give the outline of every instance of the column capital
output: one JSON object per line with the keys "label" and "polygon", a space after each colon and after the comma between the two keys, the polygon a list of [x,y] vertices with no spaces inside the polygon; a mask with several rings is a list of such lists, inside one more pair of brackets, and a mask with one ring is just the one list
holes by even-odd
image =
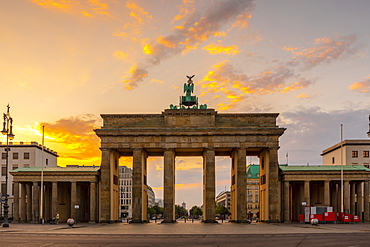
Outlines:
{"label": "column capital", "polygon": [[173,152],[176,150],[173,148],[163,148],[164,152],[168,151]]}

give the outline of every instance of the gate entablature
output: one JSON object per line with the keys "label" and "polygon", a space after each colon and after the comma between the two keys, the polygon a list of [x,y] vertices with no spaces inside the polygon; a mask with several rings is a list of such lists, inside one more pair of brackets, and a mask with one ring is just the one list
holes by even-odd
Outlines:
{"label": "gate entablature", "polygon": [[232,220],[236,222],[246,222],[246,155],[257,155],[260,159],[260,176],[264,178],[260,188],[260,217],[262,221],[281,222],[281,188],[279,179],[278,160],[279,138],[286,130],[276,125],[277,113],[219,113],[213,109],[207,109],[207,105],[198,105],[198,98],[192,95],[194,88],[191,76],[184,86],[185,96],[180,96],[180,106],[171,106],[160,114],[102,114],[103,122],[103,128],[94,130],[101,139],[102,160],[101,169],[101,193],[102,197],[99,217],[101,222],[109,222],[118,220],[118,185],[112,179],[118,176],[118,160],[120,156],[133,156],[133,186],[132,190],[133,204],[133,222],[147,222],[146,207],[146,162],[148,156],[164,156],[164,200],[165,204],[164,223],[175,222],[174,188],[175,178],[175,156],[203,156],[203,194],[204,222],[215,222],[215,156],[230,156],[232,165],[231,173],[232,215]]}

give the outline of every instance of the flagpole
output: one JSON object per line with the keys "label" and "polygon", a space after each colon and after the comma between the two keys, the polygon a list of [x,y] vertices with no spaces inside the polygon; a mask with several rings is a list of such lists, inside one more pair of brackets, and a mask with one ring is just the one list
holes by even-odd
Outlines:
{"label": "flagpole", "polygon": [[41,164],[41,195],[40,202],[41,200],[40,207],[40,223],[43,224],[43,200],[44,190],[43,179],[44,161],[44,126],[42,126],[42,147]]}
{"label": "flagpole", "polygon": [[340,132],[341,144],[340,153],[341,169],[341,212],[344,212],[344,194],[343,181],[344,177],[343,170],[343,149],[342,151],[343,145],[343,124],[341,124]]}

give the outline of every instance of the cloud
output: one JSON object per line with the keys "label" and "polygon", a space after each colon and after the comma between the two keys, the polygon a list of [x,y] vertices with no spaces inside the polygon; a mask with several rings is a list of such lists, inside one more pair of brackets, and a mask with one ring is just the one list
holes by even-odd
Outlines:
{"label": "cloud", "polygon": [[343,139],[367,139],[366,133],[368,130],[368,122],[367,117],[369,114],[369,110],[361,109],[348,109],[332,111],[325,111],[317,106],[311,108],[299,108],[294,111],[286,112],[282,112],[278,118],[278,125],[287,129],[280,139],[280,155],[280,163],[286,163],[285,154],[289,151],[289,160],[294,160],[294,164],[307,164],[308,161],[311,164],[321,164],[321,152],[325,149],[339,142],[340,140],[340,124],[343,124]]}
{"label": "cloud", "polygon": [[139,42],[139,43],[143,42],[143,39],[139,38],[142,36],[142,30],[141,32],[142,27],[146,25],[151,22],[153,18],[151,14],[150,14],[143,8],[136,3],[132,1],[126,1],[126,6],[130,12],[129,14],[131,21],[122,26],[122,31],[118,31],[113,35],[118,36],[119,36],[125,39],[128,39],[134,42],[134,43]]}
{"label": "cloud", "polygon": [[239,53],[238,46],[234,45],[230,46],[222,46],[221,44],[217,44],[213,43],[207,45],[202,48],[203,49],[207,51],[211,54],[226,54],[235,55]]}
{"label": "cloud", "polygon": [[179,21],[179,20],[184,18],[189,15],[194,13],[195,9],[194,5],[194,1],[190,0],[182,0],[183,4],[184,5],[180,6],[180,13],[175,16],[173,21]]}
{"label": "cloud", "polygon": [[256,75],[249,76],[231,65],[229,59],[213,66],[211,71],[198,83],[202,89],[201,98],[208,94],[216,94],[217,97],[221,93],[228,102],[223,102],[218,105],[218,109],[223,110],[234,108],[240,104],[240,102],[245,100],[254,95],[264,95],[278,93],[284,93],[305,88],[312,84],[313,82],[294,74],[294,71],[285,66],[275,66]]}
{"label": "cloud", "polygon": [[44,8],[54,11],[59,11],[72,14],[81,15],[85,17],[90,17],[103,16],[112,17],[110,12],[107,12],[109,8],[107,4],[102,1],[98,0],[69,0],[32,0],[32,2],[41,6]]}
{"label": "cloud", "polygon": [[[177,26],[173,29],[172,33],[166,36],[161,36],[148,42],[143,48],[143,52],[147,57],[146,65],[144,65],[145,71],[150,66],[157,66],[165,59],[182,54],[185,54],[198,48],[198,46],[206,41],[210,38],[220,34],[220,32],[224,26],[229,25],[237,19],[239,22],[245,14],[253,10],[255,6],[255,0],[234,0],[232,1],[220,1],[213,3],[205,13],[195,12],[188,15],[187,16],[181,26]],[[126,87],[127,84],[124,83],[126,89],[131,89],[137,86],[143,79],[143,77],[136,77],[131,75],[127,80],[130,86]],[[143,68],[139,67],[136,69],[139,70]],[[235,27],[240,27],[240,25],[235,25]]]}
{"label": "cloud", "polygon": [[126,76],[122,81],[123,84],[125,89],[127,90],[131,90],[135,88],[136,87],[138,82],[142,82],[148,75],[148,71],[147,70],[136,65],[135,65],[130,68],[129,73],[128,71],[129,76]]}
{"label": "cloud", "polygon": [[99,148],[100,146],[100,140],[93,130],[96,128],[101,120],[96,116],[89,114],[85,114],[67,118],[65,118],[52,122],[39,123],[37,128],[40,132],[45,125],[45,135],[48,139],[48,143],[53,143],[58,145],[61,151],[56,150],[60,156],[59,161],[66,163],[63,159],[72,162],[79,163],[80,161],[99,160],[101,155]]}
{"label": "cloud", "polygon": [[368,93],[370,92],[370,77],[366,77],[365,80],[353,83],[353,84],[348,87],[348,89],[355,91],[361,92]]}
{"label": "cloud", "polygon": [[353,36],[338,36],[332,39],[327,37],[321,38],[314,40],[314,46],[309,48],[302,48],[286,46],[281,49],[291,52],[294,56],[292,57],[292,61],[288,62],[288,64],[293,65],[303,65],[307,70],[320,64],[328,64],[335,60],[341,59],[348,55],[358,52],[354,45],[357,37]]}

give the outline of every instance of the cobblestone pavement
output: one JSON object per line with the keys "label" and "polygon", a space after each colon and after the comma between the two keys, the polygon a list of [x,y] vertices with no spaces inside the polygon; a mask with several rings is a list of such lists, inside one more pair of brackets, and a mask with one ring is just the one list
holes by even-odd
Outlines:
{"label": "cobblestone pavement", "polygon": [[178,223],[170,224],[153,223],[139,224],[116,223],[110,224],[99,224],[79,223],[71,227],[64,223],[56,225],[44,224],[46,225],[23,223],[11,223],[9,228],[0,227],[0,232],[17,233],[42,233],[65,234],[167,234],[248,234],[283,234],[332,233],[363,233],[370,232],[370,223],[346,224],[320,224],[316,226],[309,224],[285,223],[273,223],[269,224],[265,223],[240,224],[230,223],[206,224],[188,221],[186,223],[179,221]]}

